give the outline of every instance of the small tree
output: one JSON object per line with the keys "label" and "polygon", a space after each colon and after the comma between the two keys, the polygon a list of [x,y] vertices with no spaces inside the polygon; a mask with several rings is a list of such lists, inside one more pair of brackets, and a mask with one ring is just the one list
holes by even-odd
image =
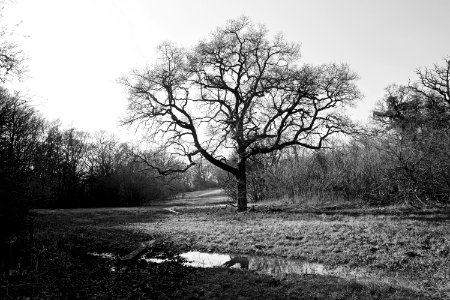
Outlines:
{"label": "small tree", "polygon": [[[340,109],[358,99],[360,95],[355,85],[357,75],[349,70],[347,65],[332,64],[319,66],[297,65],[299,57],[299,45],[288,42],[279,34],[270,39],[265,26],[255,26],[246,17],[228,22],[226,26],[215,31],[209,40],[200,41],[193,49],[186,50],[169,43],[162,44],[159,48],[160,55],[156,64],[142,71],[136,71],[122,81],[129,91],[129,112],[125,124],[142,124],[154,141],[160,141],[161,150],[188,157],[187,167],[194,165],[193,156],[201,155],[212,164],[232,174],[237,180],[238,210],[247,210],[246,169],[248,159],[255,155],[268,153],[295,145],[313,149],[321,148],[329,135],[347,130],[349,125],[348,119],[342,115]],[[237,162],[226,160],[232,151],[237,155]]]}

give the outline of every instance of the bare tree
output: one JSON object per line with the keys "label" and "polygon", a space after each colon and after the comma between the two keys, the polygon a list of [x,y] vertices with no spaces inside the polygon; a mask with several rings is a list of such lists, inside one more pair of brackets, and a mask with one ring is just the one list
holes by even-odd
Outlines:
{"label": "bare tree", "polygon": [[[160,141],[161,150],[169,151],[174,155],[185,155],[188,159],[188,167],[194,164],[193,156],[201,155],[214,165],[234,175],[237,180],[238,210],[247,210],[246,165],[249,158],[255,155],[268,153],[295,145],[313,149],[321,148],[329,135],[349,129],[349,121],[342,113],[342,108],[358,99],[360,95],[355,85],[357,75],[349,70],[349,66],[335,64],[316,66],[306,65],[298,67],[299,45],[286,41],[280,33],[270,39],[266,27],[253,25],[249,19],[243,17],[228,22],[226,26],[215,31],[209,40],[200,41],[193,49],[187,50],[166,42],[159,47],[160,55],[156,64],[142,71],[136,71],[122,81],[129,91],[129,113],[125,123],[144,126],[153,142]],[[237,157],[237,164],[227,159],[232,151]]]}
{"label": "bare tree", "polygon": [[425,98],[431,105],[437,105],[442,104],[448,107],[450,104],[450,57],[445,59],[442,65],[435,64],[432,68],[425,68],[421,70],[417,70],[416,73],[420,79],[416,83],[409,86],[413,91],[419,94]]}
{"label": "bare tree", "polygon": [[[18,49],[17,45],[13,43],[10,39],[12,33],[11,29],[1,24],[0,22],[0,83],[5,82],[10,75],[20,75],[23,71],[23,60],[22,52]],[[2,12],[4,1],[0,1],[0,21],[2,16]]]}

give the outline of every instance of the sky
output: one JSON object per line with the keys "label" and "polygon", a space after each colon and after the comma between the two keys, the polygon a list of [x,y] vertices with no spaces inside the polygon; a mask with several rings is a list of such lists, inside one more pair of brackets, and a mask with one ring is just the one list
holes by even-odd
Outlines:
{"label": "sky", "polygon": [[361,77],[357,84],[364,96],[356,108],[348,110],[353,119],[364,122],[368,120],[375,105],[384,95],[384,88],[393,83],[406,84],[409,79],[415,80],[415,70],[420,67],[431,66],[450,55],[450,16],[450,0],[280,0],[276,1],[256,0],[157,0],[12,0],[7,3],[0,23],[16,30],[13,37],[27,58],[26,64],[28,71],[22,82],[14,84],[14,88],[19,90],[31,98],[32,104],[49,120],[59,119],[63,125],[91,132],[103,130],[117,135],[124,140],[134,140],[134,131],[121,127],[119,121],[126,114],[127,98],[125,90],[117,82],[118,78],[126,75],[133,69],[140,69],[153,62],[156,55],[156,48],[162,41],[172,41],[182,46],[189,47],[208,37],[216,27],[225,25],[226,21],[246,15],[255,23],[265,24],[271,33],[283,32],[287,40],[301,44],[301,62],[319,64],[335,62],[348,64]]}

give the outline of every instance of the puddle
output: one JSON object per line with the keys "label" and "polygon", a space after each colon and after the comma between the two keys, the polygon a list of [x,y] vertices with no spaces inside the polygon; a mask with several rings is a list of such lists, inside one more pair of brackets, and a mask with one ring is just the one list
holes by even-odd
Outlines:
{"label": "puddle", "polygon": [[[280,258],[261,256],[256,256],[234,255],[214,253],[207,253],[195,251],[181,253],[179,257],[184,259],[183,265],[187,266],[204,268],[223,267],[253,270],[257,272],[274,276],[282,276],[288,274],[313,275],[342,275],[344,268],[335,269],[327,268],[323,265],[318,263],[312,263],[299,260]],[[168,261],[173,261],[173,259],[149,258],[143,258],[146,262],[161,263]],[[353,273],[351,277],[355,277],[355,271],[348,270],[347,275]]]}
{"label": "puddle", "polygon": [[187,252],[180,255],[182,258],[186,259],[185,265],[189,266],[206,268],[211,267],[223,267],[245,269],[252,270],[269,275],[278,276],[286,274],[310,274],[327,275],[329,274],[323,264],[311,263],[299,260],[291,260],[287,259],[261,256],[256,256],[234,255],[211,253],[193,252]]}
{"label": "puddle", "polygon": [[[171,261],[179,262],[185,266],[204,268],[224,267],[229,268],[246,269],[255,271],[259,273],[280,277],[288,274],[311,275],[325,275],[336,276],[344,278],[360,278],[369,275],[361,270],[352,269],[347,267],[339,267],[333,268],[317,263],[313,263],[301,260],[262,256],[254,256],[212,253],[193,251],[181,253],[181,254],[174,258],[162,258],[154,257],[148,258],[144,255],[141,259],[150,263],[161,263]],[[111,260],[117,257],[111,253],[104,253],[88,252],[89,255],[100,257]]]}
{"label": "puddle", "polygon": [[[314,263],[296,259],[292,259],[263,256],[240,255],[213,253],[209,253],[193,251],[182,253],[178,256],[169,258],[155,257],[147,258],[145,254],[140,258],[149,263],[156,263],[173,262],[180,263],[185,266],[201,268],[210,268],[219,267],[226,268],[247,269],[262,274],[270,275],[276,277],[283,277],[289,274],[308,275],[317,275],[332,276],[347,279],[355,279],[359,282],[366,283],[386,284],[390,286],[396,286],[406,288],[415,289],[418,282],[403,277],[397,273],[395,274],[380,272],[363,268],[352,268],[345,266],[332,267],[318,263]],[[110,260],[116,259],[118,257],[110,253],[102,253],[90,252],[87,254]],[[120,272],[122,269],[115,263],[109,267],[111,272]]]}

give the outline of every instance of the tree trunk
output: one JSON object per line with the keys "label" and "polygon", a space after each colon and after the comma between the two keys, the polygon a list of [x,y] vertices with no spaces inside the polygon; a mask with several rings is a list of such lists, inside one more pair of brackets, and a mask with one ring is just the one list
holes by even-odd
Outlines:
{"label": "tree trunk", "polygon": [[246,160],[239,160],[238,165],[238,173],[236,177],[237,181],[237,193],[238,207],[238,211],[246,211],[247,209],[247,202],[246,171]]}

